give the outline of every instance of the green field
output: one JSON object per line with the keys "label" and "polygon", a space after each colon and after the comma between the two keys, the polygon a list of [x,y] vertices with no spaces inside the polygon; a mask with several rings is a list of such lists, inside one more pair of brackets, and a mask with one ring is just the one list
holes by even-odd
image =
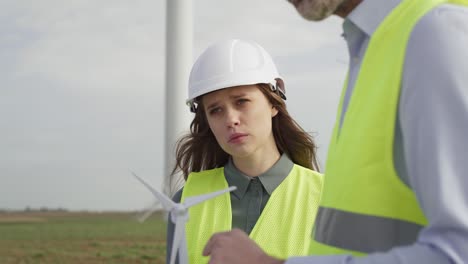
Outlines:
{"label": "green field", "polygon": [[21,263],[150,263],[165,263],[165,251],[166,223],[161,213],[157,213],[143,223],[136,221],[134,213],[96,213],[74,212],[38,212],[34,213],[0,213],[0,264]]}

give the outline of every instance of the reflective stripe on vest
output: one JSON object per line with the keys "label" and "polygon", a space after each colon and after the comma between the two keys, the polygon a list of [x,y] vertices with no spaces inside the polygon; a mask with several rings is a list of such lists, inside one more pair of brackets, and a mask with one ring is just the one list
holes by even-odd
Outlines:
{"label": "reflective stripe on vest", "polygon": [[468,1],[464,0],[447,1],[441,0],[403,0],[382,22],[370,39],[341,128],[339,123],[343,100],[346,90],[346,83],[343,90],[334,130],[328,153],[324,186],[317,223],[314,232],[314,240],[311,245],[311,254],[344,254],[349,253],[357,255],[379,251],[384,251],[396,246],[406,245],[415,242],[420,228],[428,223],[420,207],[413,191],[401,181],[395,170],[393,162],[393,151],[395,124],[397,119],[398,102],[407,42],[414,26],[422,16],[436,6],[443,3],[455,3],[467,5]]}
{"label": "reflective stripe on vest", "polygon": [[[295,164],[290,173],[276,189],[272,194],[250,234],[251,238],[267,253],[278,258],[285,258],[292,256],[308,255],[310,246],[312,229],[318,206],[322,182],[322,175],[318,173]],[[232,215],[230,199],[230,194],[226,193],[214,199],[202,203],[189,209],[189,220],[186,226],[187,241],[189,260],[191,264],[208,263],[208,257],[202,257],[202,250],[213,233],[232,229]],[[190,174],[183,190],[182,201],[187,197],[219,190],[227,187],[223,167],[212,170]]]}
{"label": "reflective stripe on vest", "polygon": [[[393,219],[369,215],[358,214],[331,208],[320,207],[315,223],[315,240],[321,243],[331,245],[338,248],[346,248],[355,251],[368,253],[380,251],[380,252],[387,251],[396,245],[408,245],[414,242],[419,232],[423,226],[413,223],[397,219]],[[333,221],[328,220],[333,219]]]}

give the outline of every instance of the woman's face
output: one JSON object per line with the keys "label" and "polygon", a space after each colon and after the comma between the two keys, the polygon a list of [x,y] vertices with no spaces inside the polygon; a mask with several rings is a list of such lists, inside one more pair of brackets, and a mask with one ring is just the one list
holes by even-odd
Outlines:
{"label": "woman's face", "polygon": [[272,130],[272,118],[279,112],[269,102],[265,96],[256,85],[246,85],[228,88],[220,90],[204,95],[201,100],[210,128],[214,135],[218,143],[224,151],[235,158],[244,158],[253,155],[266,155],[277,152]]}

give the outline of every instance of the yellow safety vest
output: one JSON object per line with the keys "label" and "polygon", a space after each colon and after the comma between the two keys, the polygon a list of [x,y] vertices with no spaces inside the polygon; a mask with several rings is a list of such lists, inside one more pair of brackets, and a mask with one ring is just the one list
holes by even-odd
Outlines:
{"label": "yellow safety vest", "polygon": [[[322,186],[322,174],[295,164],[291,172],[273,192],[252,231],[249,236],[265,251],[272,256],[280,258],[299,255],[307,255],[310,246],[312,230],[316,214]],[[186,225],[186,234],[189,264],[196,264],[207,263],[209,259],[202,256],[202,251],[210,237],[217,232],[232,230],[232,214],[230,194],[227,193],[189,208],[189,219]],[[182,195],[182,202],[187,197],[208,193],[229,187],[224,176],[224,167],[197,173],[191,173],[184,187]]]}
{"label": "yellow safety vest", "polygon": [[341,129],[338,128],[345,90],[343,92],[328,155],[323,193],[317,216],[310,253],[319,255],[350,253],[357,255],[375,252],[383,252],[395,247],[414,243],[421,228],[427,224],[426,218],[420,207],[413,191],[401,181],[395,170],[393,162],[393,143],[401,80],[407,42],[414,26],[423,15],[438,5],[444,3],[453,3],[467,5],[468,1],[464,0],[455,1],[433,0],[405,0],[388,15],[375,32],[370,40]]}

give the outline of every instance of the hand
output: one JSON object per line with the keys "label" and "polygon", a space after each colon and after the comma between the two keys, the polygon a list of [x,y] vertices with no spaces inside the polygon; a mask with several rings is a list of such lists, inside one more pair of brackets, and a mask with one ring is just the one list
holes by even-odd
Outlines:
{"label": "hand", "polygon": [[213,235],[208,242],[203,251],[203,256],[210,256],[209,264],[216,264],[220,263],[225,264],[252,264],[256,263],[269,264],[283,264],[284,261],[269,256],[252,240],[242,231],[238,229],[234,229],[231,231],[218,233]]}

